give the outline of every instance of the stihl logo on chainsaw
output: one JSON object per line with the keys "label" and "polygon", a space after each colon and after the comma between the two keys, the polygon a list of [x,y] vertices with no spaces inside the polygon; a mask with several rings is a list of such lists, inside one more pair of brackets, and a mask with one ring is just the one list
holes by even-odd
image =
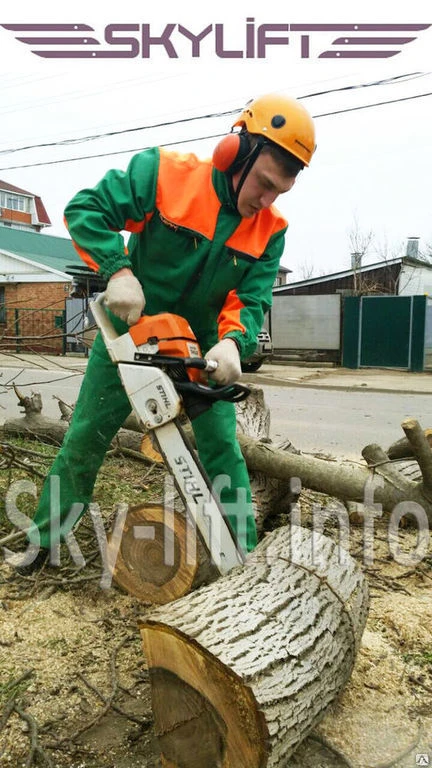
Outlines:
{"label": "stihl logo on chainsaw", "polygon": [[191,496],[196,503],[204,497],[199,485],[199,484],[193,474],[185,457],[179,456],[174,460],[178,467],[183,479],[183,483],[184,491]]}
{"label": "stihl logo on chainsaw", "polygon": [[157,389],[166,408],[169,409],[172,405],[171,401],[164,388],[161,384],[157,384],[156,389],[157,387]]}

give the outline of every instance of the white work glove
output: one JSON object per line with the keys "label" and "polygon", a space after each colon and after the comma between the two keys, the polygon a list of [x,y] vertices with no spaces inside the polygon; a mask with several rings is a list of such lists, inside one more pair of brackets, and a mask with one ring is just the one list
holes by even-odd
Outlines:
{"label": "white work glove", "polygon": [[130,272],[120,272],[115,274],[109,279],[105,293],[105,302],[107,307],[118,317],[124,321],[130,326],[138,322],[145,305],[145,299],[141,285],[137,278]]}
{"label": "white work glove", "polygon": [[205,356],[205,360],[213,360],[219,364],[213,373],[209,374],[215,382],[221,385],[226,385],[234,383],[241,376],[241,368],[239,352],[236,344],[234,340],[228,337],[221,340],[209,350]]}

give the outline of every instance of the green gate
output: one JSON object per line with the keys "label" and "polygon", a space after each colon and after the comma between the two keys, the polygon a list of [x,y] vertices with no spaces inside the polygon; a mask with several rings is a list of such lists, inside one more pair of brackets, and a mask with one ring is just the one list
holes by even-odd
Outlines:
{"label": "green gate", "polygon": [[346,297],[344,303],[343,344],[343,366],[351,368],[368,367],[399,368],[417,371],[424,371],[425,332],[426,296],[363,296],[359,297]]}

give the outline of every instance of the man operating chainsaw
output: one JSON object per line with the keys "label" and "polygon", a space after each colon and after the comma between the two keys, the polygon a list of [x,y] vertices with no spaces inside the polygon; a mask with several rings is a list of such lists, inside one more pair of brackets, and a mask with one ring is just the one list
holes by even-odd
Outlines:
{"label": "man operating chainsaw", "polygon": [[[309,164],[315,149],[314,123],[306,109],[294,99],[272,94],[250,101],[234,124],[231,133],[218,142],[211,160],[202,161],[192,154],[184,155],[155,148],[136,154],[125,171],[110,170],[94,188],[81,190],[65,208],[65,221],[78,253],[89,266],[107,279],[105,302],[117,332],[124,333],[145,313],[171,312],[188,319],[205,357],[218,363],[211,376],[216,386],[233,383],[241,376],[241,361],[254,351],[265,313],[271,305],[273,286],[284,247],[287,222],[273,205],[279,195],[291,190],[300,171]],[[52,516],[56,516],[63,540],[90,503],[96,476],[110,443],[132,408],[99,334],[93,346],[70,427],[42,491],[30,539],[36,542],[38,528],[41,548],[31,567],[36,568],[47,558],[51,544]],[[237,440],[234,403],[220,401],[192,421],[199,456],[212,484],[220,476],[230,476],[219,498],[242,548],[251,552],[257,541],[248,474]],[[127,248],[120,231],[131,232]],[[53,502],[53,486],[58,497]]]}

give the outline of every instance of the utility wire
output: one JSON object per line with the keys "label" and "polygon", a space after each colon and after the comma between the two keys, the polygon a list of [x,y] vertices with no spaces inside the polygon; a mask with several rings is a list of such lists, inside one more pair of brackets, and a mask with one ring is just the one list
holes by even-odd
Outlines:
{"label": "utility wire", "polygon": [[[82,156],[52,161],[48,161],[22,165],[0,168],[0,171],[25,168],[60,164],[82,160],[95,159],[110,156],[144,151],[151,148],[150,146],[146,147],[141,147],[133,148],[111,152],[102,153],[94,155]],[[174,141],[172,142],[165,142],[159,145],[164,147],[210,139],[223,137],[227,133],[225,132],[217,134]]]}
{"label": "utility wire", "polygon": [[398,103],[410,100],[412,100],[424,97],[432,96],[432,92],[427,92],[427,93],[412,95],[414,96],[403,97],[395,100],[379,102],[373,104],[357,106],[357,107],[346,108],[342,110],[334,111],[313,116],[315,119],[321,117],[325,117],[334,115],[344,113],[365,109],[377,107],[390,104]]}
{"label": "utility wire", "polygon": [[[0,168],[0,171],[11,170],[34,167],[55,165],[82,160],[95,159],[104,157],[143,151],[152,147],[144,147],[139,147],[97,154],[57,160],[25,164]],[[342,109],[324,113],[311,115],[315,119],[366,109],[413,100],[425,97],[432,96],[432,92],[428,92],[411,96],[364,105]],[[226,131],[222,133],[204,136],[178,140],[170,142],[164,142],[158,145],[165,147],[217,138],[226,135]]]}
{"label": "utility wire", "polygon": [[[241,111],[242,107],[220,112],[214,112],[201,115],[178,119],[171,121],[166,121],[138,127],[89,135],[79,138],[71,138],[58,141],[27,145],[22,147],[4,149],[0,151],[0,155],[24,151],[38,148],[44,148],[56,146],[67,146],[110,137],[120,135],[164,127],[168,127],[200,120],[229,116],[233,115]],[[398,84],[402,81],[407,81],[432,74],[429,72],[414,72],[366,83],[343,86],[337,88],[325,90],[299,96],[299,100],[346,91],[386,85]]]}

